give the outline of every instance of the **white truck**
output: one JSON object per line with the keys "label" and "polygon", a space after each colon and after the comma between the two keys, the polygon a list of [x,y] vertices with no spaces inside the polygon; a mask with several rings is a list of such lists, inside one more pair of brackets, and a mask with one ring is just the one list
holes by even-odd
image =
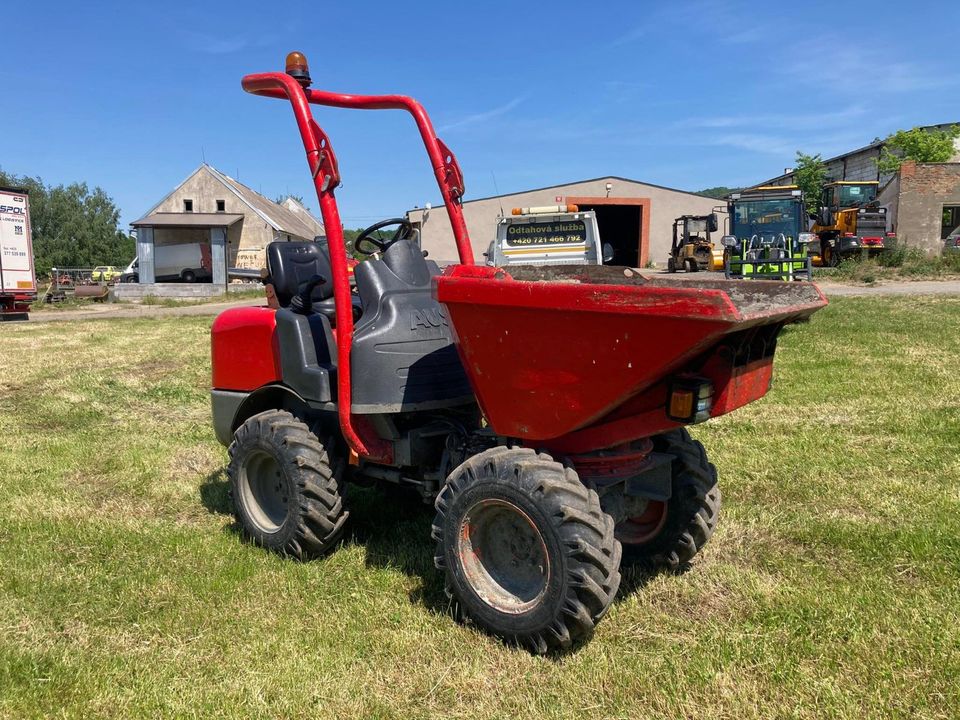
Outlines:
{"label": "white truck", "polygon": [[[185,282],[206,282],[212,280],[212,266],[210,245],[206,243],[181,243],[183,244],[154,245],[154,276],[156,282],[180,281]],[[139,259],[135,257],[121,275],[121,282],[139,282]]]}
{"label": "white truck", "polygon": [[28,194],[26,190],[0,187],[0,319],[27,319],[30,305],[36,298],[37,290],[32,243]]}
{"label": "white truck", "polygon": [[514,208],[511,215],[500,217],[497,226],[497,237],[490,245],[486,254],[486,264],[500,267],[513,264],[544,265],[601,264],[612,259],[613,251],[609,245],[601,245],[595,213],[588,211],[580,212],[576,205],[552,205],[542,207]]}

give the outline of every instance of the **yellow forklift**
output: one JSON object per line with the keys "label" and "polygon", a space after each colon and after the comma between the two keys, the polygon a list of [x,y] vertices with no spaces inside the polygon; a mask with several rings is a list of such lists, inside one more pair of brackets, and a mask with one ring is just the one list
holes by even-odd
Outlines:
{"label": "yellow forklift", "polygon": [[708,215],[684,215],[674,220],[671,248],[667,266],[668,271],[672,273],[682,270],[689,272],[695,272],[699,270],[723,270],[723,249],[716,249],[711,239],[711,233],[718,230],[718,220],[716,212]]}

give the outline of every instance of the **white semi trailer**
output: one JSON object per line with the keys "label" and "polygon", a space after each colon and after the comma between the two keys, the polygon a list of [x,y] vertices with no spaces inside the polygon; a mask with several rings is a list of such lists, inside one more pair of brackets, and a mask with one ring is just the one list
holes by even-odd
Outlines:
{"label": "white semi trailer", "polygon": [[23,189],[0,187],[0,320],[27,319],[30,305],[36,299],[37,291],[31,233],[28,192]]}

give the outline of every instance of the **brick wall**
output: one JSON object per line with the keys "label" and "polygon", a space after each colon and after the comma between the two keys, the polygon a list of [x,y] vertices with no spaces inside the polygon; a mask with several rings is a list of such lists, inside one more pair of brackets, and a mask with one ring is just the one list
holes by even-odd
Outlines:
{"label": "brick wall", "polygon": [[920,248],[931,254],[940,252],[942,248],[941,231],[942,212],[944,205],[960,205],[960,163],[918,163],[906,160],[901,166],[900,177],[900,194],[897,218],[897,235],[901,242]]}

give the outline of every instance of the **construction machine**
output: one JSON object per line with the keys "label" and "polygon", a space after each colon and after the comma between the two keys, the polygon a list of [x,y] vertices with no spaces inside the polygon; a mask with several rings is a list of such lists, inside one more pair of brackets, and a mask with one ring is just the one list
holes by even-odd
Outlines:
{"label": "construction machine", "polygon": [[682,269],[688,272],[695,272],[699,270],[719,270],[723,268],[723,249],[717,249],[711,239],[711,233],[718,230],[718,218],[716,212],[708,215],[686,215],[676,218],[673,225],[670,255],[667,262],[668,271],[672,273]]}
{"label": "construction machine", "polygon": [[[241,81],[246,92],[287,101],[293,111],[327,231],[319,242],[272,242],[266,250],[269,305],[228,309],[217,317],[211,329],[213,422],[217,438],[229,448],[228,476],[238,528],[254,542],[283,555],[303,560],[332,551],[342,538],[350,516],[347,482],[405,487],[433,505],[434,564],[443,572],[456,617],[538,653],[568,649],[586,640],[617,596],[621,568],[637,564],[677,569],[689,562],[712,536],[721,504],[715,468],[685,426],[722,415],[764,396],[770,385],[777,336],[785,325],[805,319],[827,303],[815,285],[706,279],[679,283],[604,264],[477,266],[463,213],[464,179],[453,152],[439,139],[424,108],[409,96],[344,94],[313,89],[304,55],[292,52],[285,71],[248,75]],[[447,211],[460,262],[441,269],[421,251],[406,220],[388,239],[373,237],[376,224],[356,238],[353,250],[367,258],[356,266],[351,284],[335,192],[341,176],[331,141],[311,113],[311,105],[363,110],[402,110],[413,116]],[[411,508],[394,507],[398,518]]]}
{"label": "construction machine", "polygon": [[896,242],[895,232],[887,232],[886,208],[879,207],[877,197],[879,181],[835,181],[826,184],[823,190],[817,219],[812,229],[816,238],[811,245],[811,251],[820,257],[820,264],[827,266],[836,266],[844,259],[865,255],[873,256],[883,252]]}
{"label": "construction machine", "polygon": [[802,193],[796,186],[762,186],[731,194],[728,203],[728,234],[723,237],[725,275],[729,278],[794,280],[811,278],[811,259],[808,254],[808,246],[814,237],[806,228],[808,223]]}

